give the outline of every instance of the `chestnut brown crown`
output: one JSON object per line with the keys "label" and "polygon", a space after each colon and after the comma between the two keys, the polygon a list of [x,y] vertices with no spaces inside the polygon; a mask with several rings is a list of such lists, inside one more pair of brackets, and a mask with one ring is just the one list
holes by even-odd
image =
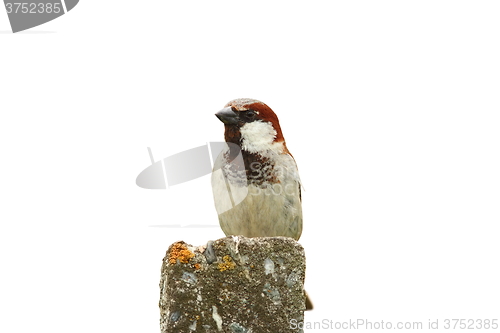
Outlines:
{"label": "chestnut brown crown", "polygon": [[247,98],[238,98],[227,103],[223,109],[215,114],[226,126],[226,131],[233,132],[245,124],[257,121],[271,123],[276,132],[276,136],[275,141],[278,142],[284,141],[284,139],[280,126],[278,118],[271,108],[264,103],[258,100]]}

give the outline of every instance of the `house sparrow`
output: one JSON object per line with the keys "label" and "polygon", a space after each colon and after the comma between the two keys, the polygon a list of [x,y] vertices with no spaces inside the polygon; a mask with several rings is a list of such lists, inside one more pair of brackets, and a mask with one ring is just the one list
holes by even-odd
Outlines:
{"label": "house sparrow", "polygon": [[[225,127],[224,137],[228,145],[217,157],[212,175],[212,186],[215,204],[221,228],[226,235],[242,235],[248,237],[265,237],[284,236],[299,240],[302,230],[301,183],[295,161],[288,149],[276,114],[264,103],[254,99],[240,98],[231,101],[221,110],[215,114]],[[309,299],[306,306],[312,309]]]}

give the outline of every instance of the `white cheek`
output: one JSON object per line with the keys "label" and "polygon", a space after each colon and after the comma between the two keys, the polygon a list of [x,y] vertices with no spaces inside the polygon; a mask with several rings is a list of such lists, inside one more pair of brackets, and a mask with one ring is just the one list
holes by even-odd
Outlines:
{"label": "white cheek", "polygon": [[281,153],[283,150],[283,144],[280,142],[274,142],[277,134],[276,130],[274,128],[270,122],[255,121],[250,123],[247,123],[240,128],[242,139],[242,149],[247,151],[251,153],[257,153],[272,152]]}

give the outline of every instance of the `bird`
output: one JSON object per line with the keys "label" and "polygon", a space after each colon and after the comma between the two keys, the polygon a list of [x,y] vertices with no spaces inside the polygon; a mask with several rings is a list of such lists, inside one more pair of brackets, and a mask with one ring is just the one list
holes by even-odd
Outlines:
{"label": "bird", "polygon": [[[270,237],[283,236],[299,240],[302,233],[303,218],[302,213],[302,186],[296,162],[288,148],[277,116],[269,106],[258,100],[247,98],[240,98],[229,101],[215,116],[224,124],[224,138],[227,145],[220,153],[214,162],[211,181],[215,205],[221,228],[226,236],[237,235],[248,237]],[[312,304],[307,296],[305,309],[312,309]]]}

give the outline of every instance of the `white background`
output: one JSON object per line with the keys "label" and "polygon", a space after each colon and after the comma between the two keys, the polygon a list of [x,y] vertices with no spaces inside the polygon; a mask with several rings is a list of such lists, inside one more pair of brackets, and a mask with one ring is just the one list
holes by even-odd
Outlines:
{"label": "white background", "polygon": [[144,190],[135,185],[136,176],[151,163],[146,147],[152,147],[156,160],[222,138],[223,127],[213,114],[233,98],[248,97],[263,100],[278,114],[287,143],[298,164],[305,191],[303,195],[304,229],[300,242],[305,247],[308,263],[306,286],[317,309],[306,314],[306,321],[332,320],[413,321],[443,320],[448,318],[485,319],[500,318],[499,232],[500,212],[500,7],[496,1],[339,1],[335,2],[183,1],[82,1],[65,16],[23,33],[11,34],[7,14],[0,9],[0,192],[0,332],[158,332],[160,263],[170,243],[181,239],[196,246],[224,235],[218,228],[157,228],[156,224],[217,224],[208,176],[164,190]]}

